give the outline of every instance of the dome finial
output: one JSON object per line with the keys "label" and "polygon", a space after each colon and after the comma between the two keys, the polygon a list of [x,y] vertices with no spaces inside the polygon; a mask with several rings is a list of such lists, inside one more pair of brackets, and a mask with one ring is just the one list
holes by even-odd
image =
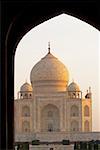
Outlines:
{"label": "dome finial", "polygon": [[48,42],[48,54],[50,54],[50,42]]}
{"label": "dome finial", "polygon": [[91,87],[89,85],[89,93],[91,93]]}

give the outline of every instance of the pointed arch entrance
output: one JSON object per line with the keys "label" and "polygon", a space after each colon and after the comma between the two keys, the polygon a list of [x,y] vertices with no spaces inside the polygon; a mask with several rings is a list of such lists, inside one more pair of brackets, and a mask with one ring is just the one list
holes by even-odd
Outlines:
{"label": "pointed arch entrance", "polygon": [[49,105],[44,106],[42,110],[41,111],[41,131],[52,132],[61,130],[60,129],[60,115],[59,110],[56,106],[52,104],[47,104]]}

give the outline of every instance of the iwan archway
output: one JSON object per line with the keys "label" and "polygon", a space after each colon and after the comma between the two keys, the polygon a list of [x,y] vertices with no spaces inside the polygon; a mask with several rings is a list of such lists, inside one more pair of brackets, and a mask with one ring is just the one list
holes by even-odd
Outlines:
{"label": "iwan archway", "polygon": [[[13,122],[14,116],[13,102],[14,98],[14,56],[16,49],[16,47],[21,38],[32,28],[44,21],[62,13],[66,13],[77,17],[89,23],[99,29],[99,24],[98,19],[95,18],[96,14],[93,10],[94,6],[94,5],[90,7],[90,4],[84,3],[84,5],[80,3],[74,4],[76,3],[68,3],[63,1],[63,3],[52,2],[48,3],[28,3],[28,4],[24,2],[20,3],[21,2],[12,2],[12,5],[8,4],[9,5],[4,8],[8,7],[7,14],[2,14],[4,18],[6,18],[3,22],[5,26],[3,28],[2,33],[2,38],[3,42],[2,43],[2,52],[1,50],[2,55],[1,59],[2,75],[1,73],[2,80],[1,84],[2,88],[2,95],[1,106],[2,104],[1,111],[1,125],[2,129],[1,132],[2,136],[1,143],[1,149],[11,149],[13,148],[14,134],[13,130],[14,128],[14,120]],[[85,10],[86,6],[89,7],[88,11]],[[11,13],[10,9],[14,11]],[[78,12],[77,10],[78,7]]]}
{"label": "iwan archway", "polygon": [[49,104],[44,107],[43,108],[41,111],[41,131],[48,132],[55,132],[60,131],[60,114],[59,110],[55,105]]}

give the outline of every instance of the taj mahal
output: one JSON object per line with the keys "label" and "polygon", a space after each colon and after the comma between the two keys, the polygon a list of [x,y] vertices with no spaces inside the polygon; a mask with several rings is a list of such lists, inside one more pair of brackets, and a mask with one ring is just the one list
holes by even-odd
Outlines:
{"label": "taj mahal", "polygon": [[[48,53],[38,62],[33,67],[30,73],[30,81],[31,85],[26,82],[21,86],[17,97],[14,101],[14,109],[15,113],[14,117],[15,139],[16,142],[30,142],[36,140],[38,140],[45,143],[44,144],[36,145],[30,145],[30,150],[65,150],[67,146],[58,144],[56,143],[63,140],[69,140],[73,142],[75,141],[79,141],[100,140],[100,133],[92,132],[92,98],[91,87],[89,87],[83,98],[83,93],[80,89],[79,85],[75,81],[69,82],[69,72],[66,66],[57,58],[52,54],[50,48],[50,43],[48,49]],[[70,145],[69,150],[73,149]],[[45,144],[46,141],[49,144]]]}

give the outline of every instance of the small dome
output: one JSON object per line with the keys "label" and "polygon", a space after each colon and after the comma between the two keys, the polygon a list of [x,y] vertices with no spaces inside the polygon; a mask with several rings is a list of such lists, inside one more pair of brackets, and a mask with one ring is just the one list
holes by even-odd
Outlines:
{"label": "small dome", "polygon": [[23,84],[20,89],[21,92],[25,92],[30,91],[31,93],[32,89],[32,86],[28,83],[27,82]]}
{"label": "small dome", "polygon": [[40,60],[33,68],[31,72],[30,78],[31,80],[31,82],[38,81],[43,80],[41,81],[46,80],[44,81],[49,80],[49,81],[52,80],[50,81],[55,80],[60,80],[68,82],[69,78],[69,74],[67,69],[63,63],[61,62],[54,56],[50,53],[48,53],[45,57]]}
{"label": "small dome", "polygon": [[80,91],[80,89],[78,85],[74,82],[70,83],[70,85],[68,87],[68,91]]}

